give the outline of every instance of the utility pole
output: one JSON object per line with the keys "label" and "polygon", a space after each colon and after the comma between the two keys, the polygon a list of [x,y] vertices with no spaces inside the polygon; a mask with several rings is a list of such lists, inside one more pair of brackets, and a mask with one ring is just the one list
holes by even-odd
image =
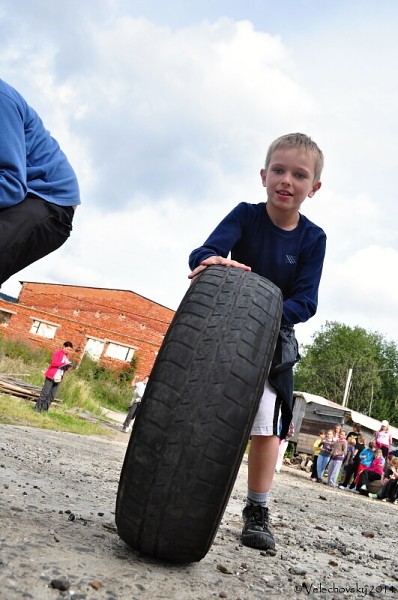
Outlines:
{"label": "utility pole", "polygon": [[351,382],[352,374],[353,370],[351,367],[348,372],[344,394],[342,402],[342,406],[345,407],[347,406]]}

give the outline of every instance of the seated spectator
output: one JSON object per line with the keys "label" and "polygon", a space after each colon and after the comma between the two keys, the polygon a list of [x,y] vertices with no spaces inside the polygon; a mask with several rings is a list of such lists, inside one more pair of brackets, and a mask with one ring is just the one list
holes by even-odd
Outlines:
{"label": "seated spectator", "polygon": [[356,478],[356,491],[363,494],[368,495],[367,485],[372,481],[381,480],[384,470],[385,461],[381,448],[377,448],[374,454],[374,458],[370,466],[365,468]]}
{"label": "seated spectator", "polygon": [[[370,441],[367,448],[364,448],[359,455],[359,463],[355,479],[354,481],[356,486],[357,480],[362,471],[366,468],[371,466],[373,460],[375,456],[375,443]],[[350,486],[351,489],[355,486]]]}
{"label": "seated spectator", "polygon": [[338,479],[342,464],[344,459],[347,452],[347,446],[346,435],[345,431],[341,430],[339,434],[339,438],[336,442],[335,440],[330,460],[328,467],[328,476],[327,485],[334,487],[337,487],[338,483]]}
{"label": "seated spectator", "polygon": [[380,489],[377,494],[371,493],[367,494],[372,498],[382,500],[386,500],[393,503],[398,499],[398,457],[393,456],[389,456],[389,463],[387,467],[384,472],[382,487]]}

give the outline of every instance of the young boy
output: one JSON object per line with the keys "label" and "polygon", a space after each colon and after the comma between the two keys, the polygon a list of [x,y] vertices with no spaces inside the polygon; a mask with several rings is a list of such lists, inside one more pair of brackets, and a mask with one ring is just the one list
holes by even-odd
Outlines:
{"label": "young boy", "polygon": [[[256,204],[241,203],[225,217],[202,246],[191,253],[189,263],[192,271],[188,278],[193,278],[210,265],[218,264],[251,270],[270,280],[282,290],[284,302],[281,329],[273,362],[251,433],[251,442],[248,463],[248,489],[246,505],[243,512],[242,544],[260,549],[275,548],[275,543],[268,526],[268,496],[272,484],[278,452],[279,438],[283,440],[291,422],[293,395],[293,365],[299,359],[297,342],[294,336],[294,324],[306,321],[315,314],[326,243],[325,232],[298,212],[307,195],[312,198],[321,186],[320,177],[323,166],[323,154],[316,144],[306,135],[299,133],[285,135],[275,140],[269,147],[264,168],[260,172],[262,184],[267,190],[267,203]],[[276,369],[282,347],[289,350],[290,358]]]}

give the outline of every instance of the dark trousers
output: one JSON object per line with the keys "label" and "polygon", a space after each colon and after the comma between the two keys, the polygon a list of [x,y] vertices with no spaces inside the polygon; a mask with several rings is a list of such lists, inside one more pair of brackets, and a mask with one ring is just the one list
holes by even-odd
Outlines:
{"label": "dark trousers", "polygon": [[377,495],[378,498],[381,499],[387,498],[390,502],[394,502],[398,497],[398,479],[391,479],[386,482],[378,492]]}
{"label": "dark trousers", "polygon": [[312,479],[318,479],[317,468],[318,455],[314,455],[313,458],[313,462],[311,470],[311,475],[310,475]]}
{"label": "dark trousers", "polygon": [[46,377],[45,382],[39,397],[36,402],[36,409],[38,412],[47,411],[55,397],[55,394],[59,384],[59,382],[55,382],[51,379],[47,378]]}
{"label": "dark trousers", "polygon": [[[355,479],[356,473],[358,467],[358,463],[351,463],[345,466],[344,474],[344,478],[342,482],[341,483],[344,487],[348,487],[350,483],[351,479]],[[350,486],[352,489],[354,486],[352,483]]]}
{"label": "dark trousers", "polygon": [[368,486],[368,483],[381,479],[381,475],[371,471],[365,470],[360,474],[356,489],[361,492],[360,488],[364,485]]}
{"label": "dark trousers", "polygon": [[136,416],[136,414],[140,405],[140,402],[134,402],[130,407],[127,415],[125,420],[123,424],[123,428],[127,428],[129,427],[131,422]]}
{"label": "dark trousers", "polygon": [[68,238],[72,229],[72,222],[75,210],[71,207],[62,207],[43,200],[33,195],[28,194],[24,201],[16,205],[0,209],[0,285],[10,277],[24,268],[60,247]]}

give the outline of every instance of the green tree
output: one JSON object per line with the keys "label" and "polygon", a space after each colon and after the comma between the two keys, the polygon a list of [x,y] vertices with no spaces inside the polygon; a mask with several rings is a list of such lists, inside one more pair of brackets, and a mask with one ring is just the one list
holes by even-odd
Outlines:
{"label": "green tree", "polygon": [[314,335],[312,343],[304,347],[303,357],[295,370],[295,389],[319,395],[341,404],[343,399],[349,371],[352,368],[352,374],[348,405],[352,409],[380,419],[386,418],[393,422],[398,422],[398,348],[396,344],[387,340],[378,333],[368,331],[359,327],[352,327],[336,322],[328,322]]}

